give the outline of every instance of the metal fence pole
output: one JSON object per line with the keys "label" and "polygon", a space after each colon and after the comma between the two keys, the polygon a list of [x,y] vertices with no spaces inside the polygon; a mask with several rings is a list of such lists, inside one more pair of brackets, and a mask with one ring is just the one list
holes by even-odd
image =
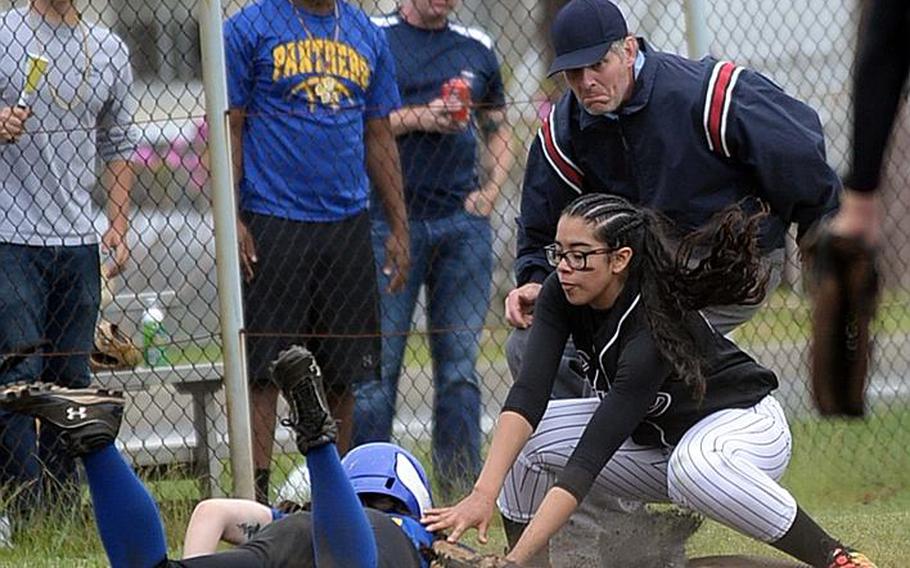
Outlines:
{"label": "metal fence pole", "polygon": [[223,351],[224,373],[227,402],[230,457],[233,476],[233,495],[250,499],[254,498],[254,481],[252,457],[252,438],[250,424],[250,405],[246,379],[241,331],[243,323],[239,255],[235,215],[236,206],[229,146],[226,85],[222,27],[222,0],[201,0],[199,13],[203,75],[206,103],[206,115],[209,128],[209,149],[216,248],[216,266]]}
{"label": "metal fence pole", "polygon": [[706,21],[705,8],[705,4],[704,0],[685,0],[685,14],[687,47],[689,58],[698,59],[708,54],[709,50],[709,34]]}

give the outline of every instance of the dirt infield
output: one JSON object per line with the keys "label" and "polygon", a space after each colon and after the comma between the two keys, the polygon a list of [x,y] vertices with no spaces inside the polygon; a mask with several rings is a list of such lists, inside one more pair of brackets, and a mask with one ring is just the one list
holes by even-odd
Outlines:
{"label": "dirt infield", "polygon": [[687,560],[685,556],[685,542],[701,526],[702,518],[695,514],[677,509],[655,510],[644,508],[627,512],[613,510],[612,502],[595,493],[587,497],[592,500],[586,510],[573,516],[567,524],[552,540],[550,546],[550,560],[553,568],[573,568],[586,567],[611,568],[808,568],[801,563],[758,556],[732,555],[705,557]]}
{"label": "dirt infield", "polygon": [[574,515],[550,543],[550,557],[553,568],[603,567],[644,568],[683,568],[687,565],[685,557],[685,543],[701,524],[701,517],[677,510],[653,511],[643,508],[629,512],[616,511],[597,501],[604,496],[589,493],[588,499],[592,501],[584,514]]}

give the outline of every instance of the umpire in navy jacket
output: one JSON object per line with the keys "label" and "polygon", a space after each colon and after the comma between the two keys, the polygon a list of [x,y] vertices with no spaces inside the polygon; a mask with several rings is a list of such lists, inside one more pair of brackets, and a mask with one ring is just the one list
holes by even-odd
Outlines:
{"label": "umpire in navy jacket", "polygon": [[[556,55],[548,74],[563,73],[570,89],[557,101],[529,150],[518,222],[517,286],[506,298],[506,318],[515,328],[507,349],[514,377],[517,372],[540,284],[550,272],[542,247],[553,242],[560,212],[574,197],[587,192],[610,192],[663,213],[684,231],[697,228],[728,205],[753,197],[771,207],[760,240],[771,270],[769,292],[780,282],[785,235],[790,224],[797,223],[800,238],[814,222],[837,208],[840,180],[826,161],[824,135],[816,112],[755,71],[709,57],[697,61],[652,49],[643,39],[631,36],[620,10],[608,0],[572,0],[557,15],[550,31]],[[718,306],[703,313],[722,334],[750,318],[759,307],[755,306]],[[559,393],[569,397],[581,395],[572,384]],[[570,374],[562,368],[562,384]]]}

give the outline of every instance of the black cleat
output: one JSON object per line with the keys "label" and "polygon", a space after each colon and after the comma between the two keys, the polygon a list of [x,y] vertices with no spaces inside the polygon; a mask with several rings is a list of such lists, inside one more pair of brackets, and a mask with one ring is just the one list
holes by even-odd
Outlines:
{"label": "black cleat", "polygon": [[92,388],[66,388],[46,383],[19,383],[0,388],[0,410],[33,416],[46,424],[52,424],[61,430],[61,438],[68,452],[74,456],[83,456],[114,442],[119,430],[123,414],[124,400],[121,392]]}
{"label": "black cleat", "polygon": [[310,449],[335,441],[337,433],[337,425],[328,408],[322,382],[321,372],[312,353],[304,347],[295,345],[281,352],[270,368],[274,382],[280,389],[290,408],[290,418],[280,420],[282,425],[293,429],[296,435],[296,443],[301,453],[306,454]]}

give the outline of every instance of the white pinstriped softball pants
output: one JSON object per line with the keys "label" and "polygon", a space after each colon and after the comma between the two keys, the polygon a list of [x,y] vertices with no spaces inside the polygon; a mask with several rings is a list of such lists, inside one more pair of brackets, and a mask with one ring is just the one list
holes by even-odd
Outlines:
{"label": "white pinstriped softball pants", "polygon": [[[771,543],[783,536],[796,517],[796,502],[792,495],[777,483],[787,467],[791,450],[791,436],[782,408],[773,397],[769,396],[748,409],[726,409],[707,416],[690,429],[674,448],[644,447],[627,439],[596,478],[595,483],[601,490],[621,498],[650,502],[672,502],[695,511],[759,540]],[[541,421],[508,474],[497,502],[504,516],[518,522],[528,522],[567,461],[600,401],[596,398],[551,400]]]}

